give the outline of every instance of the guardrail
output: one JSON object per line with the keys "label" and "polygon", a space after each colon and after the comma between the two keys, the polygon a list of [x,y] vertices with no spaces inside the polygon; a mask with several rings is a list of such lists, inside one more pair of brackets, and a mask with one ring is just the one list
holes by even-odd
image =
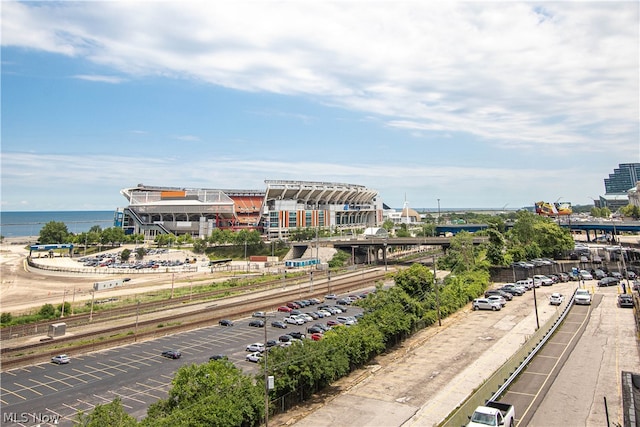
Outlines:
{"label": "guardrail", "polygon": [[439,425],[443,427],[457,427],[466,425],[469,421],[468,416],[479,406],[483,405],[490,400],[497,400],[511,384],[537,353],[546,343],[565,318],[571,308],[576,292],[567,304],[563,311],[552,317],[530,337],[524,345],[496,371],[445,420]]}

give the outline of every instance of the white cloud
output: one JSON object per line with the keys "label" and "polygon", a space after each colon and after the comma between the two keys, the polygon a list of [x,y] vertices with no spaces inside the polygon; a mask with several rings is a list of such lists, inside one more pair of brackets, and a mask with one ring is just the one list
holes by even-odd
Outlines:
{"label": "white cloud", "polygon": [[[135,2],[3,3],[3,46],[19,46],[80,57],[134,77],[155,75],[198,80],[235,89],[310,96],[317,101],[382,117],[392,126],[412,131],[463,132],[504,148],[539,145],[560,152],[577,147],[595,152],[614,149],[627,156],[636,154],[638,126],[638,2],[545,2],[541,4],[509,2],[208,2],[191,1],[185,2]],[[117,78],[83,76],[97,81],[118,82]]]}
{"label": "white cloud", "polygon": [[122,82],[125,80],[122,78],[113,76],[95,75],[76,75],[72,77],[77,79],[95,82],[100,82],[113,84],[117,84]]}

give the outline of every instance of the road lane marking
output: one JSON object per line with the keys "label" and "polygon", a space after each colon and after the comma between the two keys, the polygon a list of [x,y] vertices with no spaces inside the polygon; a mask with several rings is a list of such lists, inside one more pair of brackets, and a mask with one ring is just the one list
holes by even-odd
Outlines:
{"label": "road lane marking", "polygon": [[38,392],[39,391],[33,389],[33,387],[29,387],[19,383],[15,382],[14,384],[15,384],[21,387],[25,390],[28,390],[32,392],[41,396],[43,395],[42,393]]}

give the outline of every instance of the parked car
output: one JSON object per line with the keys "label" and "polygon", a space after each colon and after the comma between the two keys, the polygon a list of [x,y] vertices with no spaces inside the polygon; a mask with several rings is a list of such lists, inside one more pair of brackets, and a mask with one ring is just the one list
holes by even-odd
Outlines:
{"label": "parked car", "polygon": [[248,354],[245,358],[245,360],[253,363],[257,363],[261,361],[262,359],[262,354],[259,352],[255,352]]}
{"label": "parked car", "polygon": [[292,311],[292,309],[286,306],[281,306],[277,308],[278,313],[279,312],[284,312],[288,313]]}
{"label": "parked car", "polygon": [[636,273],[634,271],[630,270],[625,270],[624,272],[625,278],[627,278],[631,280],[635,280],[637,277]]}
{"label": "parked car", "polygon": [[338,298],[336,294],[329,294],[325,296],[325,299],[334,299],[334,300]]}
{"label": "parked car", "polygon": [[534,275],[533,279],[535,284],[536,281],[539,281],[542,286],[550,286],[554,284],[553,280],[548,277],[544,275]]}
{"label": "parked car", "polygon": [[499,310],[503,307],[499,302],[490,300],[486,298],[480,298],[473,300],[472,304],[473,310],[491,310],[495,311]]}
{"label": "parked car", "polygon": [[567,273],[563,272],[557,274],[560,280],[560,282],[568,282],[570,279],[569,275]]}
{"label": "parked car", "polygon": [[288,325],[285,322],[281,321],[273,321],[271,324],[272,327],[283,329],[287,329]]}
{"label": "parked car", "polygon": [[60,364],[66,364],[70,363],[70,358],[68,355],[64,354],[59,354],[61,355],[57,355],[51,358],[51,362],[53,363]]}
{"label": "parked car", "polygon": [[528,278],[526,279],[518,280],[515,284],[519,286],[523,286],[528,290],[533,288],[534,284],[534,282],[532,278]]}
{"label": "parked car", "polygon": [[228,358],[226,355],[222,354],[216,354],[209,357],[210,362],[211,361],[224,360],[228,360]]}
{"label": "parked car", "polygon": [[613,277],[618,279],[622,279],[623,277],[621,273],[617,271],[610,271],[609,274],[610,277]]}
{"label": "parked car", "polygon": [[580,270],[579,275],[578,275],[581,280],[593,280],[593,276],[586,270]]}
{"label": "parked car", "polygon": [[253,352],[260,352],[260,353],[265,351],[265,347],[264,344],[260,343],[252,343],[246,347],[246,351]]}
{"label": "parked car", "polygon": [[628,294],[621,294],[619,295],[618,296],[618,306],[622,308],[633,308],[634,306],[634,301],[632,295]]}
{"label": "parked car", "polygon": [[350,318],[351,317],[343,316],[339,316],[335,319],[339,322],[345,325],[350,326],[355,324],[356,323],[355,320]]}
{"label": "parked car", "polygon": [[549,299],[550,306],[551,305],[561,305],[564,299],[563,295],[559,293],[552,293]]}
{"label": "parked car", "polygon": [[263,320],[257,319],[253,319],[255,320],[251,320],[248,325],[251,327],[263,327],[265,326],[265,322]]}
{"label": "parked car", "polygon": [[165,357],[173,359],[177,359],[181,358],[181,352],[177,350],[166,350],[161,353],[161,354],[164,358]]}
{"label": "parked car", "polygon": [[309,337],[314,341],[319,341],[323,338],[323,334],[319,333],[314,333]]}
{"label": "parked car", "polygon": [[598,286],[598,287],[602,287],[615,286],[619,285],[619,279],[614,277],[605,277],[597,282]]}
{"label": "parked car", "polygon": [[335,300],[337,301],[335,302],[340,305],[348,305],[352,304],[352,303],[351,299],[343,298]]}
{"label": "parked car", "polygon": [[231,320],[227,319],[223,319],[218,322],[220,326],[233,326],[234,324],[235,323]]}
{"label": "parked car", "polygon": [[291,341],[293,337],[291,335],[287,334],[283,335],[281,335],[278,339],[279,342],[289,342]]}
{"label": "parked car", "polygon": [[593,270],[592,271],[592,276],[596,278],[595,279],[599,280],[602,279],[608,275],[602,270],[600,269],[595,269]]}
{"label": "parked car", "polygon": [[304,320],[301,319],[293,316],[289,316],[284,318],[284,322],[287,323],[297,325],[301,325],[305,323]]}
{"label": "parked car", "polygon": [[293,331],[288,334],[288,335],[295,339],[303,339],[305,338],[305,334],[301,332],[297,331]]}
{"label": "parked car", "polygon": [[510,301],[513,299],[513,295],[500,289],[492,289],[485,291],[484,297],[487,298],[492,295],[497,295],[502,296],[505,300]]}
{"label": "parked car", "polygon": [[322,333],[325,331],[317,326],[312,326],[308,328],[307,329],[307,333],[310,334],[318,333]]}
{"label": "parked car", "polygon": [[492,295],[486,298],[490,301],[495,301],[499,303],[500,303],[501,307],[503,307],[505,306],[507,302],[506,299],[499,295]]}
{"label": "parked car", "polygon": [[520,289],[515,286],[516,285],[510,284],[512,285],[506,285],[501,288],[500,289],[511,294],[516,296],[520,296],[523,295],[524,292]]}
{"label": "parked car", "polygon": [[589,291],[585,289],[577,289],[574,298],[574,303],[578,305],[590,305],[591,303],[591,295]]}
{"label": "parked car", "polygon": [[287,302],[285,305],[290,308],[293,309],[299,309],[301,308],[300,305],[294,302]]}
{"label": "parked car", "polygon": [[262,311],[257,311],[259,312],[254,312],[252,315],[252,317],[259,318],[265,318],[266,316],[266,312]]}

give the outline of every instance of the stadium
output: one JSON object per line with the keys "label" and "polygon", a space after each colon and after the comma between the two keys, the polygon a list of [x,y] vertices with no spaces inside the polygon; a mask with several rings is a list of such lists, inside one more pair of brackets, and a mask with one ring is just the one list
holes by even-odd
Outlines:
{"label": "stadium", "polygon": [[141,184],[135,187],[122,189],[121,193],[128,201],[128,206],[117,211],[115,225],[123,228],[126,234],[143,234],[146,239],[154,239],[158,234],[191,235],[195,238],[207,238],[216,229],[245,230],[257,230],[268,239],[287,239],[290,231],[299,228],[322,228],[337,232],[343,229],[360,229],[379,226],[383,221],[383,203],[378,198],[378,192],[361,185],[341,183],[277,180],[265,180],[265,190],[232,190],[149,186]]}

